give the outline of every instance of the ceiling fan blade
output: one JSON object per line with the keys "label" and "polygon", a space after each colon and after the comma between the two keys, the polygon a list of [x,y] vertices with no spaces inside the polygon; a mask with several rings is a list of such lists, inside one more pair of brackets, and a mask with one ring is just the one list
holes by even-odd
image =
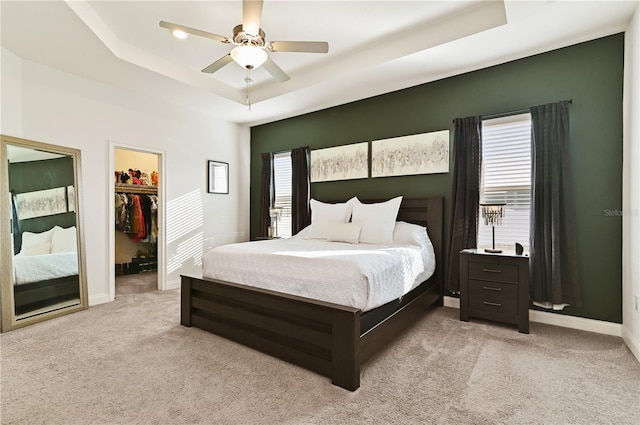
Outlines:
{"label": "ceiling fan blade", "polygon": [[159,22],[160,27],[166,28],[171,31],[178,30],[190,34],[215,40],[223,42],[227,42],[228,38],[219,35],[204,31],[185,26],[164,21]]}
{"label": "ceiling fan blade", "polygon": [[329,46],[327,42],[299,41],[274,41],[269,43],[269,50],[275,52],[297,52],[320,53],[328,53]]}
{"label": "ceiling fan blade", "polygon": [[227,54],[211,64],[202,70],[201,72],[206,73],[213,73],[215,72],[232,61],[232,58],[230,54]]}
{"label": "ceiling fan blade", "polygon": [[268,57],[262,66],[277,80],[280,82],[284,82],[289,80],[290,78],[278,65],[269,58]]}
{"label": "ceiling fan blade", "polygon": [[262,0],[258,1],[252,0],[243,0],[243,18],[242,27],[244,32],[251,35],[258,36],[259,34],[263,4]]}

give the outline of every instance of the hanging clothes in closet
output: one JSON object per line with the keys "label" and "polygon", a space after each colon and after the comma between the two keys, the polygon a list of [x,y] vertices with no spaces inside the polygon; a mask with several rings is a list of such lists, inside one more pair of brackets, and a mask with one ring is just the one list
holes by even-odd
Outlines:
{"label": "hanging clothes in closet", "polygon": [[137,194],[125,193],[116,193],[115,198],[115,221],[116,229],[127,234],[137,242],[141,242],[156,243],[158,234],[157,221],[157,215],[158,207],[156,195]]}

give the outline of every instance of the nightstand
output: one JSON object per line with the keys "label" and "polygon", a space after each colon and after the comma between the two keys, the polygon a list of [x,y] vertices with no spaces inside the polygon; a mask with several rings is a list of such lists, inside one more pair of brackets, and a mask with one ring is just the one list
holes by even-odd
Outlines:
{"label": "nightstand", "polygon": [[525,255],[517,255],[513,253],[487,253],[479,249],[475,250],[461,250],[460,255],[460,321],[469,321],[470,316],[505,323],[518,325],[519,333],[529,333],[529,257]]}

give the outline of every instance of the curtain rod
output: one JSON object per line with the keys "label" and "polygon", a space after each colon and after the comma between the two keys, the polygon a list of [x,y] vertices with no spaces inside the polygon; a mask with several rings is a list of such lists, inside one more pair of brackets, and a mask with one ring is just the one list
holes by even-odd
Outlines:
{"label": "curtain rod", "polygon": [[[290,152],[294,149],[298,149],[296,148],[290,148],[292,149],[287,149],[279,151],[271,152],[267,152],[265,153],[270,153],[273,155],[275,155]],[[307,146],[303,146],[301,147],[309,149],[309,147]],[[300,148],[299,146],[298,148]]]}
{"label": "curtain rod", "polygon": [[[509,111],[505,112],[491,114],[481,115],[482,120],[483,119],[490,119],[503,117],[513,115],[521,114],[530,112],[530,108],[525,108],[527,109],[522,109]],[[570,104],[572,104],[572,99],[570,99],[565,101],[569,103]],[[455,119],[453,121],[455,124]]]}

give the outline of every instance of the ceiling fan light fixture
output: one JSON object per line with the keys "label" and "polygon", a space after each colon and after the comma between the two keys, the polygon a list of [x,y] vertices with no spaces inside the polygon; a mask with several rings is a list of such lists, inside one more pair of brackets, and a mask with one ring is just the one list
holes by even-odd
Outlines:
{"label": "ceiling fan light fixture", "polygon": [[187,34],[187,33],[181,30],[175,29],[176,30],[172,30],[172,34],[175,38],[182,39],[186,39],[188,35]]}
{"label": "ceiling fan light fixture", "polygon": [[262,49],[258,47],[250,45],[243,45],[233,48],[230,54],[233,60],[241,66],[247,69],[255,69],[261,66],[267,59],[267,53]]}

